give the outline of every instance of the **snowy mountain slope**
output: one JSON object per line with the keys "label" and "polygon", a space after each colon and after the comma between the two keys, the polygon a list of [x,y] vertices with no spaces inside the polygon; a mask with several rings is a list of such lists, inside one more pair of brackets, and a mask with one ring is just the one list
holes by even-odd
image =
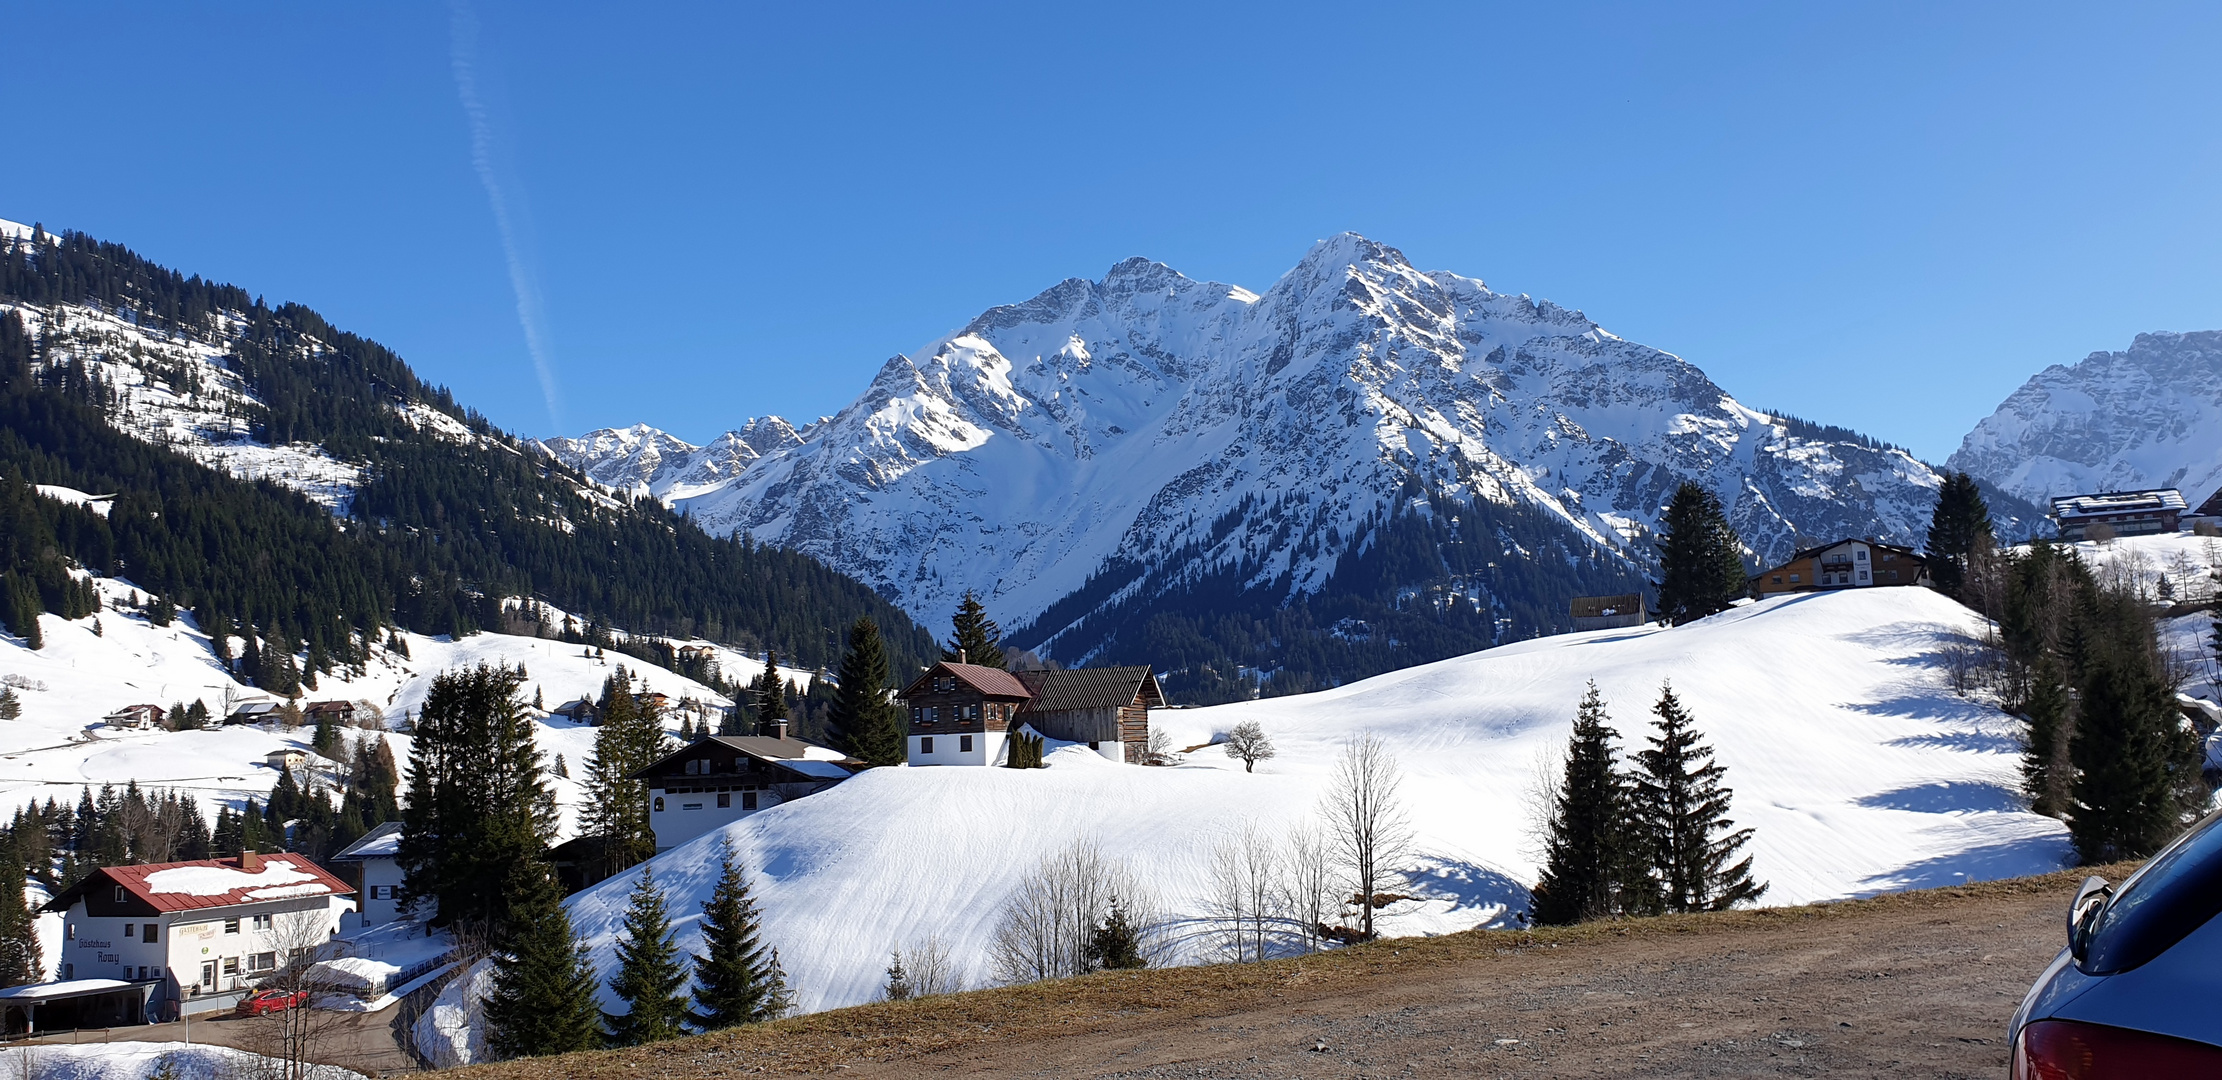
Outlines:
{"label": "snowy mountain slope", "polygon": [[[1161,264],[1131,258],[1097,281],[1069,280],[1022,304],[994,309],[914,355],[891,358],[858,401],[722,488],[673,500],[715,533],[734,527],[803,550],[873,584],[916,617],[938,621],[967,589],[978,591],[1007,626],[1031,623],[1092,582],[1118,600],[1240,567],[1244,587],[1314,593],[1365,543],[1373,524],[1411,506],[1414,488],[1474,503],[1534,505],[1561,523],[1569,541],[1649,558],[1648,531],[1677,482],[1693,478],[1718,492],[1758,559],[1785,555],[1803,538],[1864,534],[1909,542],[1925,528],[1938,476],[1903,451],[1806,438],[1736,401],[1682,358],[1617,338],[1574,310],[1492,291],[1473,278],[1414,269],[1397,250],[1347,233],[1322,242],[1265,294],[1187,278]],[[1033,629],[1062,658],[1087,656],[1101,640],[1058,642],[1074,612]],[[1505,543],[1489,557],[1524,556]]]}
{"label": "snowy mountain slope", "polygon": [[[1602,688],[1627,749],[1638,748],[1661,683],[1670,679],[1728,770],[1735,820],[1758,830],[1750,851],[1774,905],[2058,869],[2071,857],[2062,824],[2021,809],[2015,721],[1951,693],[1936,656],[1943,645],[1982,633],[1973,614],[1926,589],[1888,588],[1768,600],[1681,628],[1602,631],[1523,642],[1378,677],[1326,692],[1152,715],[1181,746],[1205,742],[1243,720],[1259,720],[1280,752],[1252,774],[1210,748],[1171,769],[1110,764],[1078,748],[1053,753],[1045,771],[957,768],[872,770],[830,791],[773,809],[661,855],[650,865],[672,896],[681,947],[699,948],[698,907],[714,882],[717,837],[729,836],[752,872],[767,931],[808,1010],[860,1003],[876,994],[889,951],[939,935],[968,984],[982,984],[1001,902],[1038,861],[1084,838],[1129,864],[1175,918],[1204,917],[1209,863],[1220,841],[1250,822],[1276,836],[1303,827],[1343,741],[1367,730],[1387,742],[1405,771],[1403,794],[1418,836],[1412,892],[1430,899],[1386,910],[1390,934],[1438,933],[1506,922],[1537,868],[1527,798],[1540,759],[1563,747],[1577,701],[1591,678]],[[573,897],[570,912],[606,975],[634,871]],[[1181,952],[1192,961],[1209,955],[1206,927],[1186,921]]]}
{"label": "snowy mountain slope", "polygon": [[696,498],[725,487],[765,454],[799,444],[803,437],[784,420],[776,416],[752,419],[703,446],[696,446],[642,423],[623,429],[601,429],[576,438],[557,438],[533,441],[534,446],[600,484],[633,496],[652,496],[672,503]]}
{"label": "snowy mountain slope", "polygon": [[2222,349],[2222,331],[2138,334],[2127,351],[2094,353],[2073,365],[2053,365],[2033,376],[1967,435],[1948,463],[2039,505],[2058,495],[2164,486],[2181,488],[2194,506],[2222,487]]}
{"label": "snowy mountain slope", "polygon": [[[188,703],[198,699],[221,712],[227,690],[239,700],[269,700],[269,696],[239,685],[220,671],[207,638],[183,615],[169,627],[156,627],[124,607],[135,590],[128,582],[96,578],[107,611],[74,621],[42,615],[43,650],[31,651],[12,638],[0,636],[0,677],[19,687],[23,716],[0,724],[0,818],[30,800],[74,802],[81,787],[132,782],[197,795],[211,821],[219,805],[266,799],[277,777],[263,760],[273,749],[308,746],[314,730],[235,725],[218,730],[172,732],[111,727],[101,718],[126,705]],[[628,655],[596,659],[576,644],[496,634],[478,634],[456,641],[407,633],[408,657],[379,650],[359,679],[328,675],[304,699],[366,701],[379,707],[396,727],[421,707],[434,675],[478,663],[526,667],[525,693],[538,693],[548,707],[598,691],[619,663],[637,674],[637,687],[721,709],[731,702],[707,686]],[[545,715],[535,735],[549,761],[563,754],[574,779],[553,781],[567,837],[583,804],[583,764],[593,748],[594,728]],[[719,666],[724,676],[745,681],[761,673],[761,661],[718,647]],[[410,736],[398,730],[384,734],[399,761],[406,762]],[[781,667],[790,680],[807,687],[812,674]]]}

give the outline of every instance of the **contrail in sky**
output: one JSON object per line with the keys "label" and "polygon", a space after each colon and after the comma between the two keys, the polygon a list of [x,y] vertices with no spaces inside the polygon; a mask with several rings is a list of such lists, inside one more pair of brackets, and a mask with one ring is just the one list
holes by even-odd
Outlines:
{"label": "contrail in sky", "polygon": [[539,293],[521,252],[512,215],[496,173],[492,152],[493,131],[476,88],[475,59],[478,22],[471,8],[462,0],[451,2],[451,66],[459,97],[470,127],[473,166],[488,195],[501,238],[516,302],[517,313],[542,391],[551,424],[561,428],[555,379],[549,359],[549,350]]}

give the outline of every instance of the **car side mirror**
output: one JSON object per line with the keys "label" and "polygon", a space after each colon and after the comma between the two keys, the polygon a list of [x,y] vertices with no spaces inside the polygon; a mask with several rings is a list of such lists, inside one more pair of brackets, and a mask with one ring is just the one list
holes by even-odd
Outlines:
{"label": "car side mirror", "polygon": [[2071,904],[2067,919],[2068,949],[2073,959],[2079,964],[2085,960],[2098,922],[2112,897],[2111,886],[2102,878],[2093,876],[2085,878]]}

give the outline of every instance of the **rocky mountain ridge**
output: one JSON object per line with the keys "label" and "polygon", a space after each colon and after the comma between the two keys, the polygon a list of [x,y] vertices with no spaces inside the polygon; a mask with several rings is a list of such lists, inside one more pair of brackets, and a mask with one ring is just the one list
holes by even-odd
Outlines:
{"label": "rocky mountain ridge", "polygon": [[[1939,474],[1900,449],[1800,434],[1798,426],[1744,406],[1683,358],[1614,336],[1577,310],[1491,290],[1474,278],[1415,269],[1397,249],[1346,233],[1323,241],[1265,293],[1187,278],[1164,264],[1130,258],[1098,280],[1069,279],[1022,303],[993,309],[912,354],[893,356],[851,406],[713,487],[670,499],[711,531],[738,530],[804,551],[866,581],[917,617],[937,621],[968,588],[1060,659],[1104,656],[1110,632],[1080,626],[1107,604],[1130,604],[1145,621],[1150,599],[1213,580],[1215,589],[1276,601],[1319,594],[1376,547],[1397,518],[1534,510],[1559,560],[1596,560],[1629,578],[1648,560],[1650,531],[1674,486],[1692,478],[1718,493],[1758,562],[1783,557],[1805,540],[1851,534],[1915,543],[1925,529]],[[1372,581],[1392,608],[1456,597],[1501,624],[1512,601],[1485,571],[1535,556],[1499,522],[1490,536],[1441,538],[1395,581]],[[623,458],[557,451],[590,475]],[[1544,632],[1550,625],[1496,625],[1492,640]]]}

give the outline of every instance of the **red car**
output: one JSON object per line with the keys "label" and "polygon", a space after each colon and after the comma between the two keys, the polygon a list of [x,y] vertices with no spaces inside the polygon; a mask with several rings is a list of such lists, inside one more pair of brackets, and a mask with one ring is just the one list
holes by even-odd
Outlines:
{"label": "red car", "polygon": [[294,1008],[306,1007],[309,1003],[310,995],[305,991],[287,991],[280,989],[264,989],[256,992],[241,1000],[236,1009],[236,1014],[245,1017],[262,1015]]}

